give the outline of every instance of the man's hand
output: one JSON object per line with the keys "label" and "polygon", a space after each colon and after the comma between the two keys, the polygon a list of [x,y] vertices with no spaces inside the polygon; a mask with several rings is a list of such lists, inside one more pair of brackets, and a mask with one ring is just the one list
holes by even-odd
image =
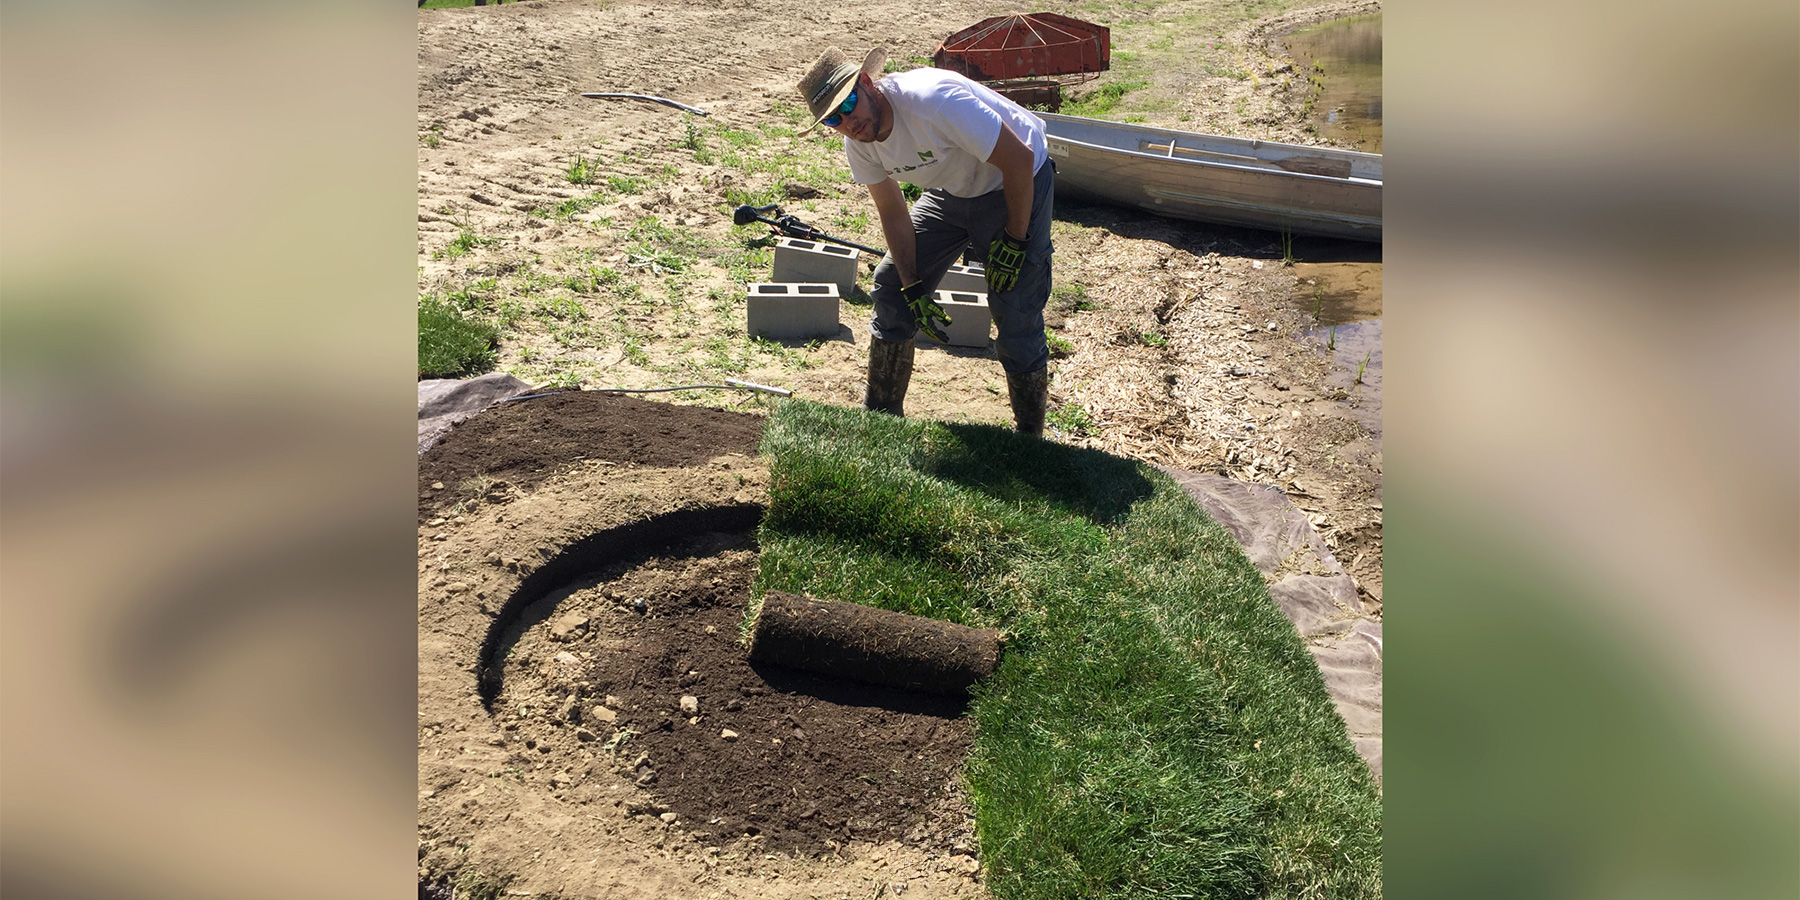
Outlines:
{"label": "man's hand", "polygon": [[1002,228],[1001,234],[990,243],[985,270],[989,294],[996,294],[1010,290],[1015,287],[1022,270],[1026,245],[1025,240],[1014,238]]}
{"label": "man's hand", "polygon": [[941,343],[948,343],[947,336],[933,320],[941,320],[944,325],[952,325],[952,319],[941,306],[932,297],[932,292],[921,282],[915,282],[903,288],[903,295],[909,307],[914,314],[919,327],[929,337]]}

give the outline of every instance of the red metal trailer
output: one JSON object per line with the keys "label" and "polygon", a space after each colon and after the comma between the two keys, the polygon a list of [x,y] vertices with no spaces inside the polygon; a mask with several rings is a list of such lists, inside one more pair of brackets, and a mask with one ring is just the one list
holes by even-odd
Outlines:
{"label": "red metal trailer", "polygon": [[1104,26],[1052,13],[1035,13],[991,17],[947,37],[933,54],[933,64],[985,83],[1021,102],[1060,105],[1060,86],[1090,80],[1110,67],[1110,30]]}

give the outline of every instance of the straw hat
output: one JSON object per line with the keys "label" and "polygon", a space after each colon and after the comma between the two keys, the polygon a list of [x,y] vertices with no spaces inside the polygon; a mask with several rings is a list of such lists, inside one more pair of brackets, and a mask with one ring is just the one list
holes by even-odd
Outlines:
{"label": "straw hat", "polygon": [[888,55],[886,49],[878,46],[870,51],[859,68],[848,59],[842,51],[835,47],[830,47],[825,50],[798,84],[798,88],[815,120],[806,132],[816,129],[824,118],[835,110],[855,87],[859,73],[866,72],[873,78],[879,77]]}

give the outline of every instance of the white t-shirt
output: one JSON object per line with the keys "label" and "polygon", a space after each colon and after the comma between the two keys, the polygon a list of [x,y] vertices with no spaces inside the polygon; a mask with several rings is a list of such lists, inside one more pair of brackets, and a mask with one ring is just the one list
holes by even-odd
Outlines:
{"label": "white t-shirt", "polygon": [[1001,170],[986,162],[996,145],[1003,122],[1033,151],[1033,172],[1047,159],[1044,121],[986,87],[959,74],[934,68],[921,68],[885,76],[878,85],[894,112],[894,125],[887,140],[864,144],[845,137],[846,155],[855,183],[872,185],[889,178],[928,188],[941,188],[958,197],[974,197],[1002,188]]}

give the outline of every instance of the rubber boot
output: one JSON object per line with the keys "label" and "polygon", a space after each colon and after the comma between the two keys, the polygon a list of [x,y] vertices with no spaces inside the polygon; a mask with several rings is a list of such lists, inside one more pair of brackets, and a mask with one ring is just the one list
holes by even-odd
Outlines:
{"label": "rubber boot", "polygon": [[1046,366],[1027,372],[1007,375],[1009,394],[1017,431],[1041,437],[1043,433],[1046,413],[1048,377]]}
{"label": "rubber boot", "polygon": [[873,337],[870,348],[867,389],[863,409],[884,412],[899,416],[904,416],[903,404],[912,372],[914,357],[914,345],[912,341],[889,341]]}

